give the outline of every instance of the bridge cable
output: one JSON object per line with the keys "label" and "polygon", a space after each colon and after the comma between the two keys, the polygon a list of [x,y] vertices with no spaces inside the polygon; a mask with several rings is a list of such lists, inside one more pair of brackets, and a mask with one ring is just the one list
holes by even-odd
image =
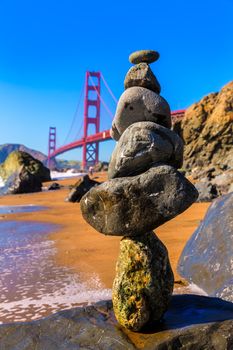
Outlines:
{"label": "bridge cable", "polygon": [[102,73],[101,72],[101,77],[108,91],[117,105],[118,101],[116,97],[115,96],[107,83],[107,82],[104,77]]}
{"label": "bridge cable", "polygon": [[64,141],[63,145],[65,145],[67,142],[75,123],[79,109],[80,105],[84,92],[85,82],[84,82],[78,101],[75,112],[73,116],[72,122],[69,130]]}
{"label": "bridge cable", "polygon": [[83,128],[83,119],[82,122],[78,131],[76,135],[73,140],[74,141],[75,141],[79,138],[77,137],[80,136],[80,133]]}
{"label": "bridge cable", "polygon": [[94,90],[95,90],[103,105],[105,109],[111,118],[112,120],[114,117],[114,116],[103,99],[96,88],[96,87],[91,76],[89,77],[92,84],[94,88]]}

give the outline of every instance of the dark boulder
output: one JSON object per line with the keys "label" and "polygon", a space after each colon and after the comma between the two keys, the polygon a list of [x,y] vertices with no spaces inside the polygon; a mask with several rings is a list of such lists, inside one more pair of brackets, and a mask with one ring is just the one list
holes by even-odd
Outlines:
{"label": "dark boulder", "polygon": [[81,200],[81,209],[84,219],[99,232],[110,235],[114,235],[131,236],[146,233],[152,230],[186,210],[198,198],[198,193],[193,185],[180,173],[173,167],[166,165],[161,165],[156,167],[153,167],[146,172],[137,176],[112,179],[98,186],[91,189]]}
{"label": "dark boulder", "polygon": [[60,184],[55,182],[53,183],[52,184],[48,186],[47,190],[50,190],[48,191],[53,190],[57,190],[61,188]]}
{"label": "dark boulder", "polygon": [[233,301],[233,214],[233,192],[216,199],[209,208],[205,217],[186,245],[179,260],[178,271],[180,275],[189,281],[194,283],[204,290],[208,295],[217,296],[229,301]]}
{"label": "dark boulder", "polygon": [[113,314],[112,305],[110,301],[103,301],[91,306],[62,311],[46,318],[31,322],[25,323],[14,323],[0,325],[0,343],[1,349],[8,350],[16,349],[21,350],[74,350],[78,349],[82,350],[86,349],[93,350],[136,350],[140,349],[149,350],[205,350],[231,350],[233,347],[233,304],[218,299],[192,295],[181,295],[177,296],[173,296],[169,308],[161,322],[151,326],[146,332],[136,334],[118,325]]}
{"label": "dark boulder", "polygon": [[15,194],[30,193],[37,192],[41,191],[42,187],[42,183],[40,178],[37,176],[29,172],[23,167],[20,167],[22,168],[10,175],[5,183],[4,188],[3,186],[0,190],[0,195]]}
{"label": "dark boulder", "polygon": [[91,188],[96,186],[100,184],[100,183],[94,180],[90,179],[88,175],[84,175],[86,176],[80,177],[71,190],[66,199],[66,201],[71,202],[80,202],[80,201],[82,198]]}

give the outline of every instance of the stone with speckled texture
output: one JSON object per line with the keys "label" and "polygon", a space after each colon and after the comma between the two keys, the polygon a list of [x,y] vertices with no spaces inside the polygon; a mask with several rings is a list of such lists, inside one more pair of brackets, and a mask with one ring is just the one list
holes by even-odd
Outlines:
{"label": "stone with speckled texture", "polygon": [[117,144],[112,154],[108,169],[108,175],[110,179],[112,178],[136,175],[148,170],[152,166],[159,163],[163,163],[171,165],[177,168],[181,168],[183,161],[183,142],[179,136],[175,132],[153,122],[139,122],[133,124],[126,129]]}
{"label": "stone with speckled texture", "polygon": [[119,323],[123,326],[134,331],[139,331],[146,325],[160,320],[167,308],[172,294],[174,281],[173,273],[169,262],[167,249],[164,245],[152,231],[147,234],[133,238],[122,238],[120,245],[120,252],[117,264],[116,275],[113,285],[112,296],[115,315]]}

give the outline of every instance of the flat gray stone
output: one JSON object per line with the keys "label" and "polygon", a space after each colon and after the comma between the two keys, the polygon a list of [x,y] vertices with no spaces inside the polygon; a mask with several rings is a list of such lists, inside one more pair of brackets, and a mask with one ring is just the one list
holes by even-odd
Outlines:
{"label": "flat gray stone", "polygon": [[174,166],[176,168],[181,168],[183,161],[183,142],[179,136],[174,131],[152,122],[139,122],[131,125],[124,131],[112,154],[108,170],[109,179],[117,177],[131,176],[136,175],[148,170],[153,165],[160,162]]}
{"label": "flat gray stone", "polygon": [[82,199],[80,205],[83,217],[88,223],[98,231],[105,234],[112,235],[132,236],[149,232],[169,220],[186,210],[197,198],[198,194],[194,186],[180,173],[173,167],[166,165],[161,165],[150,169],[143,174],[132,177],[115,178],[91,189]]}
{"label": "flat gray stone", "polygon": [[121,96],[118,103],[116,113],[113,122],[118,133],[120,136],[124,132],[126,128],[136,122],[145,121],[150,121],[161,125],[170,129],[171,125],[171,117],[170,108],[166,100],[159,95],[148,89],[141,87],[131,87],[126,90]]}
{"label": "flat gray stone", "polygon": [[129,57],[129,59],[130,63],[135,64],[137,64],[143,62],[148,63],[152,63],[159,59],[159,54],[157,51],[151,50],[140,50],[132,53]]}
{"label": "flat gray stone", "polygon": [[174,277],[171,268],[166,247],[164,245],[152,231],[146,234],[132,238],[127,237],[122,239],[120,245],[120,252],[117,263],[116,276],[113,285],[112,293],[114,313],[118,321],[123,327],[136,331],[140,330],[147,325],[160,320],[167,309],[172,294],[174,282]]}
{"label": "flat gray stone", "polygon": [[229,193],[213,201],[207,212],[206,216],[192,236],[186,245],[179,260],[178,269],[180,275],[189,281],[194,283],[204,290],[208,295],[220,297],[225,300],[233,302],[233,215],[233,193]]}
{"label": "flat gray stone", "polygon": [[161,92],[161,88],[159,83],[154,74],[147,63],[140,63],[130,68],[126,75],[124,82],[124,85],[125,89],[136,86],[143,87],[153,91],[158,94]]}
{"label": "flat gray stone", "polygon": [[149,350],[214,350],[231,350],[233,342],[233,304],[219,299],[193,295],[177,295],[172,297],[168,310],[160,323],[156,323],[143,331],[137,334],[125,329],[117,324],[110,301],[103,301],[91,306],[62,311],[49,317],[28,323],[15,323],[0,325],[0,350],[107,350],[136,350],[140,349]]}

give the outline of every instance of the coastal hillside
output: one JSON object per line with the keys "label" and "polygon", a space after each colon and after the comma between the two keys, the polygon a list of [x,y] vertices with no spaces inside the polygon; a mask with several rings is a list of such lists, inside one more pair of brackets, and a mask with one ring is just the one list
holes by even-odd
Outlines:
{"label": "coastal hillside", "polygon": [[[27,147],[25,145],[19,144],[2,144],[4,145],[0,145],[0,164],[4,162],[5,161],[9,154],[16,150],[25,152],[29,154],[34,158],[40,161],[46,166],[47,160],[47,156],[41,152]],[[60,171],[70,169],[80,169],[81,165],[81,161],[71,161],[73,160],[68,161],[68,160],[57,159],[54,161],[53,159],[52,168],[56,169]]]}
{"label": "coastal hillside", "polygon": [[41,152],[29,148],[21,144],[2,144],[4,145],[0,145],[0,163],[2,163],[5,161],[9,154],[16,150],[25,152],[29,154],[40,161],[44,164],[45,164],[47,160],[47,156]]}

